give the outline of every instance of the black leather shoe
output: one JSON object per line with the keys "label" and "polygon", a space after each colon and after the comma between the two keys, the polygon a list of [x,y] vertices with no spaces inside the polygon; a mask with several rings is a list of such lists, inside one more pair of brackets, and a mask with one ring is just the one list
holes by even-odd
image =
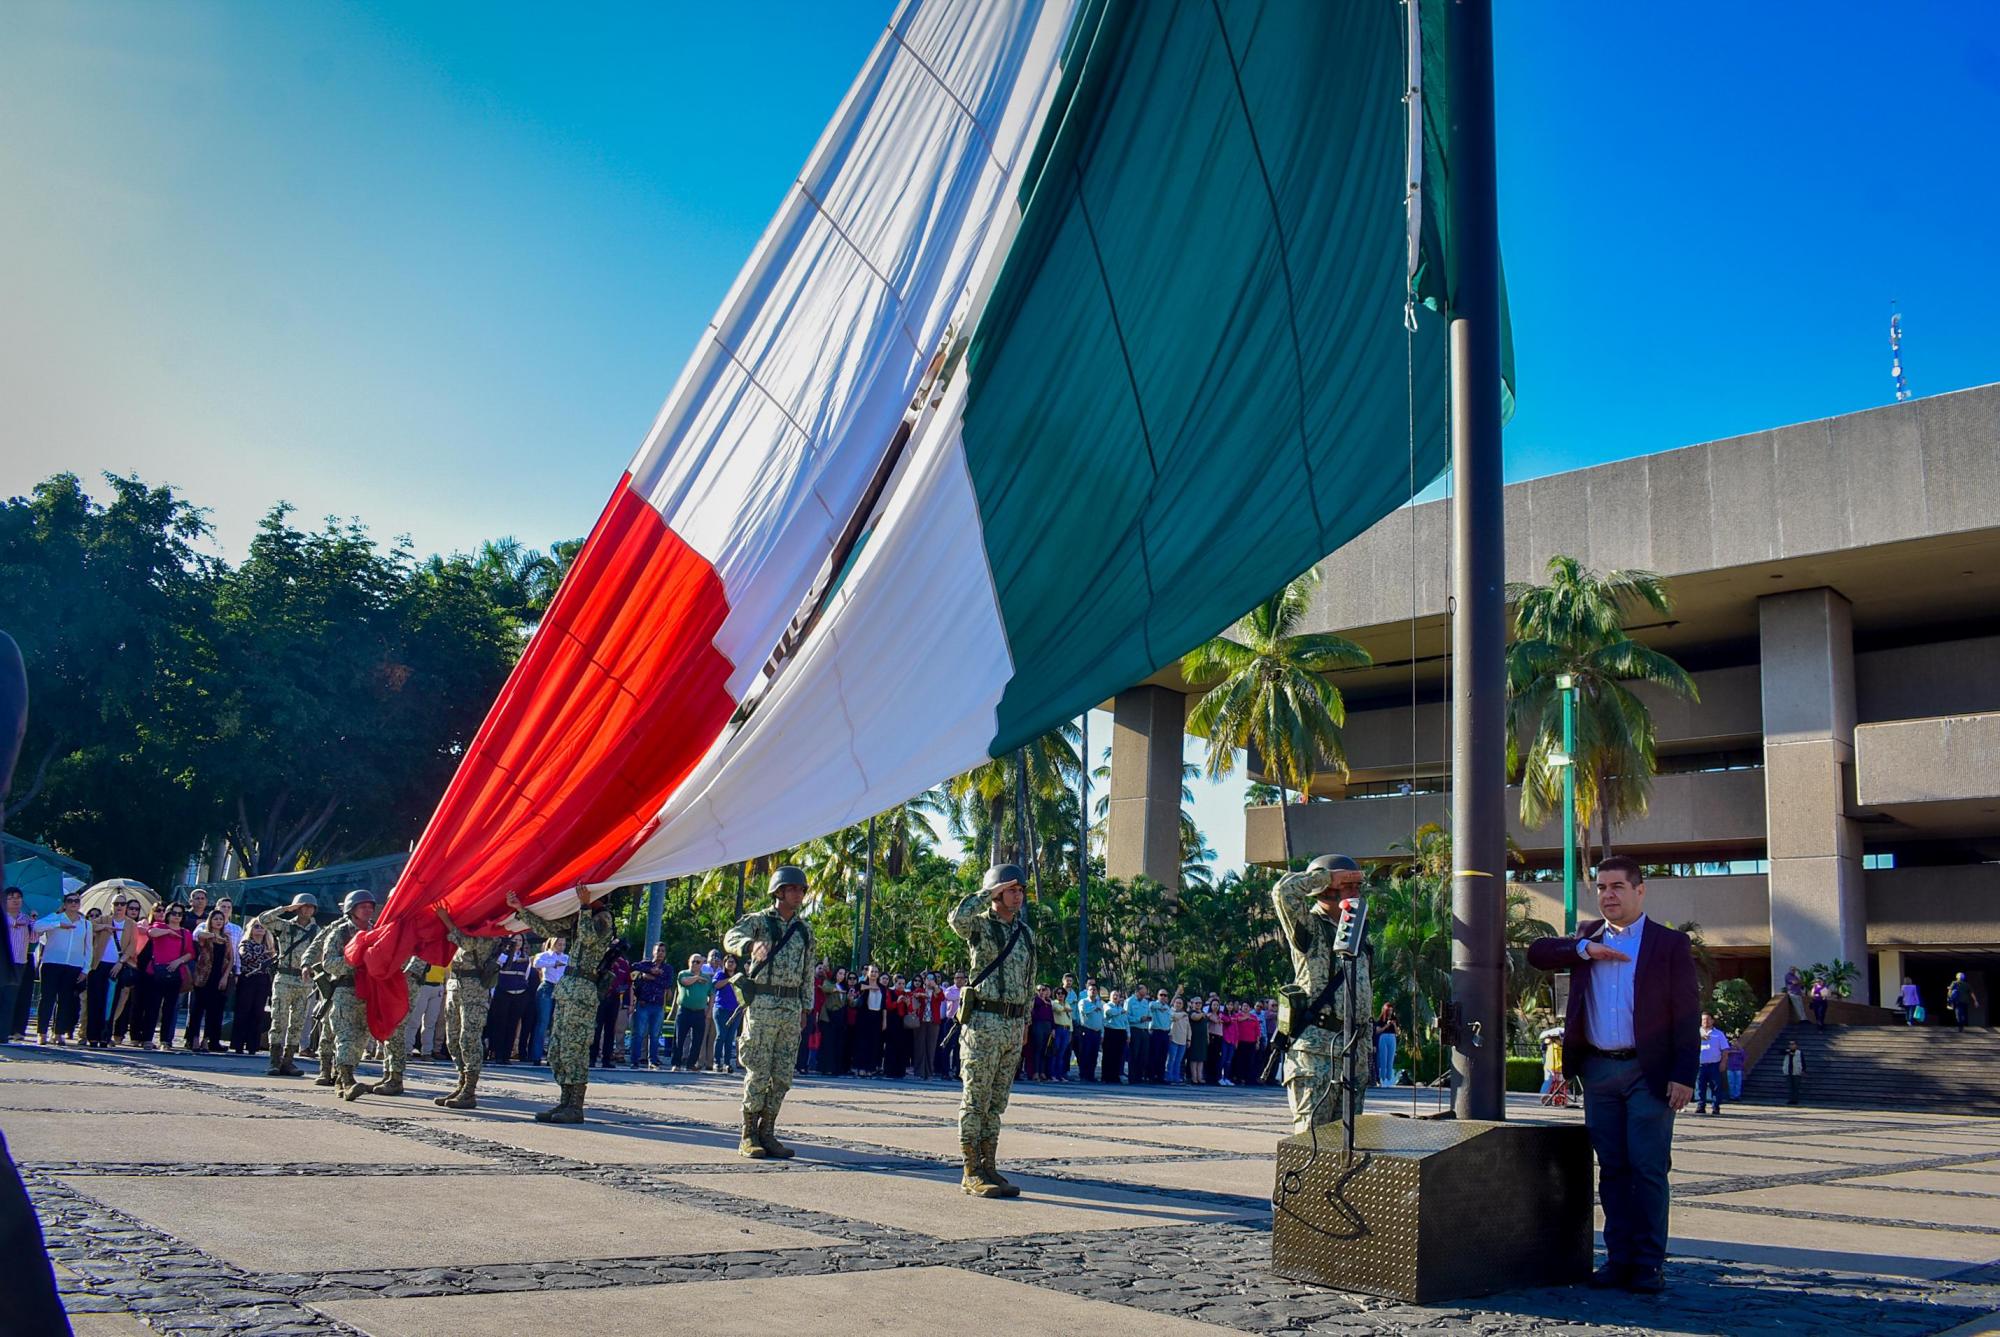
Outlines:
{"label": "black leather shoe", "polygon": [[1633,1268],[1625,1282],[1625,1289],[1636,1294],[1659,1294],[1666,1288],[1662,1268]]}
{"label": "black leather shoe", "polygon": [[1627,1286],[1629,1271],[1628,1265],[1617,1263],[1607,1263],[1595,1270],[1589,1278],[1588,1285],[1594,1289],[1621,1289]]}

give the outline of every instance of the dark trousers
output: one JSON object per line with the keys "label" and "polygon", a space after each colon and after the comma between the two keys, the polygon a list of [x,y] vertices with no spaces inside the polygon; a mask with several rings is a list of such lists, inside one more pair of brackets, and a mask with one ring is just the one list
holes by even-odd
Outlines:
{"label": "dark trousers", "polygon": [[1047,1075],[1057,1080],[1068,1080],[1072,1035],[1072,1027],[1057,1026],[1052,1031],[1047,1052]]}
{"label": "dark trousers", "polygon": [[1096,1069],[1098,1054],[1102,1043],[1103,1031],[1078,1026],[1075,1030],[1075,1043],[1081,1081],[1094,1082],[1098,1079]]}
{"label": "dark trousers", "polygon": [[1580,1071],[1588,1096],[1585,1105],[1585,1124],[1599,1163],[1599,1189],[1605,1217],[1604,1236],[1608,1262],[1644,1270],[1662,1266],[1668,1234],[1670,1150],[1674,1116],[1664,1099],[1651,1092],[1637,1059],[1615,1060],[1589,1053],[1582,1058]]}
{"label": "dark trousers", "polygon": [[821,1021],[821,1047],[819,1052],[820,1070],[824,1075],[841,1075],[847,1071],[847,1029],[844,1009],[837,1009],[834,1013]]}
{"label": "dark trousers", "polygon": [[1792,1105],[1799,1105],[1801,1100],[1803,1081],[1802,1075],[1792,1074],[1786,1076],[1788,1096],[1787,1104]]}
{"label": "dark trousers", "polygon": [[1104,1033],[1102,1081],[1115,1084],[1122,1078],[1126,1052],[1129,1042],[1129,1032],[1108,1028]]}
{"label": "dark trousers", "polygon": [[223,980],[198,987],[190,996],[187,1030],[185,1041],[188,1049],[220,1050],[222,1046],[222,1022],[228,990],[227,976]]}
{"label": "dark trousers", "polygon": [[11,1040],[20,1028],[15,1021],[17,1003],[24,987],[32,988],[26,969],[10,962],[0,962],[0,1041]]}
{"label": "dark trousers", "polygon": [[40,992],[36,1015],[36,1025],[42,1039],[46,1040],[52,1032],[59,1036],[67,1036],[76,1026],[80,1010],[81,995],[77,986],[83,973],[79,967],[44,962],[41,971]]}
{"label": "dark trousers", "polygon": [[616,995],[600,999],[596,1015],[590,1062],[610,1067],[617,1066],[616,1059],[620,1036],[618,1023],[623,1001]]}
{"label": "dark trousers", "polygon": [[85,989],[85,1037],[88,1044],[95,1046],[108,1046],[110,1039],[110,1003],[112,992],[112,977],[118,966],[101,962],[90,970]]}
{"label": "dark trousers", "polygon": [[1049,1069],[1048,1052],[1053,1026],[1051,1022],[1033,1022],[1030,1027],[1029,1050],[1032,1057],[1029,1076],[1036,1079],[1044,1079],[1053,1075]]}
{"label": "dark trousers", "polygon": [[30,1007],[35,997],[36,974],[32,964],[23,963],[14,967],[14,988],[11,1012],[0,1016],[0,1022],[6,1023],[9,1037],[25,1034],[28,1026]]}
{"label": "dark trousers", "polygon": [[706,1008],[677,1007],[675,1018],[675,1065],[684,1069],[692,1069],[698,1060],[706,1026]]}
{"label": "dark trousers", "polygon": [[1696,1086],[1695,1103],[1698,1112],[1707,1104],[1719,1112],[1721,1100],[1721,1066],[1718,1062],[1699,1064]]}
{"label": "dark trousers", "polygon": [[493,1060],[499,1063],[513,1062],[517,1054],[525,1058],[532,1036],[534,995],[528,990],[515,992],[496,992],[493,997],[487,1039]]}
{"label": "dark trousers", "polygon": [[236,992],[235,1009],[231,1026],[231,1046],[237,1053],[255,1053],[264,1047],[268,1019],[267,1005],[273,977],[266,971],[240,977]]}
{"label": "dark trousers", "polygon": [[178,974],[163,982],[155,979],[148,970],[141,975],[136,1002],[138,1013],[133,1030],[133,1040],[142,1043],[152,1042],[156,1036],[163,1047],[172,1047],[178,1015],[180,991]]}

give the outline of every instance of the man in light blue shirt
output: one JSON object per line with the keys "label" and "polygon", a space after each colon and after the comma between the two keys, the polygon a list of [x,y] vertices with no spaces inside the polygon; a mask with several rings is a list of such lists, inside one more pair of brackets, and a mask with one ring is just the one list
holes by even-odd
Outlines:
{"label": "man in light blue shirt", "polygon": [[1102,1079],[1107,1085],[1125,1082],[1123,1070],[1130,1034],[1130,1018],[1122,991],[1113,988],[1108,1004],[1104,1007],[1104,1038]]}
{"label": "man in light blue shirt", "polygon": [[1601,935],[1600,944],[1616,955],[1591,952],[1592,939],[1581,939],[1578,944],[1578,958],[1596,962],[1587,977],[1588,1005],[1584,1015],[1589,1043],[1597,1051],[1625,1051],[1635,1047],[1635,1035],[1633,1026],[1634,982],[1647,917],[1642,913],[1623,927],[1606,921]]}
{"label": "man in light blue shirt", "polygon": [[1104,1035],[1106,1006],[1099,994],[1095,980],[1088,982],[1083,994],[1077,998],[1072,1008],[1076,1048],[1083,1081],[1094,1082],[1098,1081],[1097,1062]]}
{"label": "man in light blue shirt", "polygon": [[1173,1012],[1171,1002],[1164,986],[1155,986],[1152,1008],[1153,1027],[1146,1079],[1156,1084],[1164,1081],[1166,1060],[1171,1033]]}
{"label": "man in light blue shirt", "polygon": [[1140,1084],[1146,1080],[1153,1029],[1153,1016],[1150,995],[1146,986],[1138,985],[1126,1005],[1130,1034],[1130,1041],[1125,1064],[1127,1081],[1131,1084]]}

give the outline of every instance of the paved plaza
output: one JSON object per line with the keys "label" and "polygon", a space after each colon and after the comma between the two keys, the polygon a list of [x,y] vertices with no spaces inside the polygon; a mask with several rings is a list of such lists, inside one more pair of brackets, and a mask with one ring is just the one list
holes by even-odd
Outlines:
{"label": "paved plaza", "polygon": [[[1272,1144],[1287,1130],[1281,1094],[1270,1089],[1179,1091],[1033,1086],[1016,1090],[1001,1165],[1025,1190],[1018,1201],[971,1200],[957,1191],[954,1085],[807,1080],[792,1092],[782,1133],[800,1152],[791,1163],[749,1162],[735,1156],[737,1082],[720,1077],[611,1074],[591,1084],[591,1123],[565,1128],[531,1120],[555,1089],[522,1069],[488,1069],[478,1111],[443,1111],[428,1100],[448,1087],[447,1065],[413,1064],[410,1097],[342,1103],[305,1080],[265,1078],[262,1060],[86,1054],[18,1047],[0,1051],[0,1122],[37,1204],[78,1333],[322,1334],[643,1337],[737,1323],[783,1332],[864,1323],[871,1337],[970,1330],[1105,1337],[1226,1331],[1407,1332],[1925,1333],[1985,1330],[2000,1301],[2000,1120],[1740,1107],[1721,1117],[1678,1121],[1670,1292],[1656,1299],[1572,1289],[1523,1292],[1458,1307],[1416,1307],[1289,1284],[1268,1272]],[[1514,1117],[1577,1119],[1517,1098]],[[1373,1108],[1409,1109],[1408,1094]]]}

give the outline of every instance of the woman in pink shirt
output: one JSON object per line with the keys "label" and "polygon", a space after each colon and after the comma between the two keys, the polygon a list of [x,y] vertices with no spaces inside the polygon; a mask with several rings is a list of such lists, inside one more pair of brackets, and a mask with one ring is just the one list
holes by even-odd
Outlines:
{"label": "woman in pink shirt", "polygon": [[[172,905],[155,910],[154,921],[146,927],[148,945],[141,959],[140,1012],[134,1035],[148,1049],[172,1050],[180,996],[188,980],[188,964],[197,952],[193,936],[183,925],[184,907]],[[154,1022],[157,1017],[160,1044],[154,1044]]]}

